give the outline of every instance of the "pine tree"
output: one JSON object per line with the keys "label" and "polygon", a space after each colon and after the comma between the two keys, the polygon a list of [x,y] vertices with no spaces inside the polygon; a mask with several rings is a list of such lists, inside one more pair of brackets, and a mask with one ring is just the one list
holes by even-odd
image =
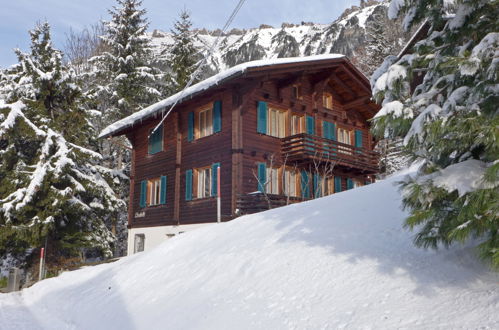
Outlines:
{"label": "pine tree", "polygon": [[[174,92],[177,92],[184,88],[190,80],[196,69],[198,53],[194,45],[196,34],[191,31],[192,23],[190,19],[190,15],[187,10],[183,10],[180,14],[179,18],[175,23],[172,32],[174,43],[169,55],[169,66],[170,64]],[[193,83],[198,82],[198,77],[194,77]]]}
{"label": "pine tree", "polygon": [[146,33],[148,23],[145,17],[146,9],[141,9],[142,1],[138,0],[116,0],[119,6],[109,10],[112,19],[105,23],[105,34],[101,37],[107,49],[104,53],[91,59],[95,66],[95,88],[87,93],[93,97],[97,109],[104,111],[104,122],[103,126],[125,117],[157,101],[162,95],[158,88],[164,76],[152,65],[153,59],[149,38]]}
{"label": "pine tree", "polygon": [[[410,215],[406,220],[406,226],[418,231],[414,242],[419,246],[436,248],[441,245],[448,246],[456,241],[463,242],[472,237],[479,237],[481,255],[491,260],[494,266],[499,267],[499,164],[498,160],[499,150],[498,84],[499,42],[499,0],[459,0],[446,7],[440,0],[428,0],[410,1],[398,0],[391,2],[389,13],[392,18],[405,11],[405,28],[420,24],[425,20],[430,28],[429,34],[415,45],[413,54],[406,55],[391,65],[386,65],[386,70],[376,81],[373,91],[378,102],[383,100],[383,106],[374,121],[374,133],[379,136],[387,135],[403,138],[406,151],[411,155],[413,160],[422,162],[418,174],[403,183],[404,204],[410,211]],[[424,79],[414,80],[419,74],[424,74]]]}
{"label": "pine tree", "polygon": [[112,189],[113,176],[111,171],[98,165],[101,156],[89,148],[96,145],[92,138],[94,134],[82,105],[81,90],[75,83],[75,75],[62,64],[62,53],[52,47],[49,23],[38,24],[31,32],[31,53],[16,51],[19,63],[3,75],[0,85],[4,99],[0,101],[0,254],[10,254],[25,257],[33,248],[40,247],[48,240],[49,249],[48,255],[55,257],[67,257],[89,253],[110,257],[115,239],[106,224],[110,222],[118,210],[125,207],[124,202],[117,198]]}

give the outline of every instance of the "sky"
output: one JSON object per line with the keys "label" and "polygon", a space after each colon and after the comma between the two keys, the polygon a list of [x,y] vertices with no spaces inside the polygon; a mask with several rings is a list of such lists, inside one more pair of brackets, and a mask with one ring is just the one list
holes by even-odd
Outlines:
{"label": "sky", "polygon": [[[13,49],[18,48],[24,51],[29,51],[29,39],[28,30],[33,28],[36,22],[46,20],[51,24],[53,40],[57,48],[63,49],[67,34],[71,28],[75,31],[80,31],[86,27],[99,21],[109,19],[108,9],[116,5],[116,0],[0,0],[0,67],[4,68],[17,62]],[[268,24],[274,26],[280,26],[282,22],[299,23],[303,21],[319,23],[329,23],[336,19],[347,8],[359,4],[360,0],[246,0],[243,6],[230,27],[243,28],[257,27],[261,24]],[[191,12],[191,17],[194,27],[213,29],[222,28],[238,1],[234,0],[192,0],[188,1],[170,0],[144,0],[142,5],[147,11],[147,15],[150,30],[158,29],[166,31],[170,30],[180,11],[185,8]]]}

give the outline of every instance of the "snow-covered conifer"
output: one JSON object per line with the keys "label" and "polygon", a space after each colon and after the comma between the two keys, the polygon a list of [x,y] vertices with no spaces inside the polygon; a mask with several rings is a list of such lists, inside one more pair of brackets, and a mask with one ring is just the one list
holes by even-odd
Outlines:
{"label": "snow-covered conifer", "polygon": [[[176,92],[184,88],[190,80],[196,69],[197,60],[198,56],[198,52],[194,45],[194,41],[196,37],[195,33],[191,31],[192,24],[188,10],[183,10],[180,14],[179,19],[175,22],[173,30],[171,31],[174,42],[172,48],[169,52],[169,58],[168,62],[170,66],[174,91]],[[193,82],[195,84],[198,80],[196,76]]]}
{"label": "snow-covered conifer", "polygon": [[414,1],[392,0],[388,13],[392,19],[405,12],[404,26],[408,28],[424,21],[429,25],[429,33],[415,45],[413,52],[386,66],[384,73],[378,72],[374,87],[375,98],[384,105],[374,120],[374,132],[381,137],[386,135],[403,138],[406,149],[414,160],[423,163],[416,178],[407,179],[403,186],[405,204],[412,212],[406,222],[407,227],[419,230],[414,242],[419,246],[436,248],[441,244],[448,245],[455,241],[464,241],[471,237],[479,237],[481,241],[479,248],[483,256],[490,259],[495,266],[499,267],[499,219],[498,188],[499,180],[498,105],[499,53],[499,37],[497,19],[499,12],[499,2],[495,0],[464,0],[444,2],[437,0],[418,0]]}
{"label": "snow-covered conifer", "polygon": [[53,48],[48,23],[38,24],[31,32],[31,51],[27,54],[17,50],[19,63],[8,70],[2,79],[0,95],[5,97],[0,102],[0,251],[14,255],[24,256],[33,248],[42,246],[47,239],[49,247],[48,256],[65,257],[91,252],[103,256],[111,256],[115,239],[108,226],[116,212],[125,207],[124,202],[116,197],[112,189],[113,172],[98,165],[101,156],[92,150],[94,132],[89,124],[81,102],[81,92],[75,81],[74,73],[63,65],[61,52]]}
{"label": "snow-covered conifer", "polygon": [[116,0],[118,5],[109,10],[111,17],[110,21],[105,22],[105,34],[101,37],[107,50],[91,59],[95,66],[96,84],[94,90],[87,93],[94,98],[97,104],[103,106],[104,123],[108,124],[131,114],[157,101],[162,95],[158,88],[163,75],[151,65],[153,61],[149,38],[146,34],[148,25],[147,19],[145,18],[146,10],[141,8],[142,0]]}

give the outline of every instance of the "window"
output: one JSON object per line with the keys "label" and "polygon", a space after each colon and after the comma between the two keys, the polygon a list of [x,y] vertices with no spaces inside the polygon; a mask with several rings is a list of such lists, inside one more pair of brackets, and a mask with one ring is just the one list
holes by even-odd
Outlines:
{"label": "window", "polygon": [[212,109],[207,109],[199,112],[198,119],[198,132],[197,137],[200,138],[214,134],[213,133],[213,114]]}
{"label": "window", "polygon": [[285,169],[284,178],[284,194],[287,196],[295,197],[299,197],[299,182],[298,177],[299,177],[296,171],[287,168]]}
{"label": "window", "polygon": [[354,180],[354,188],[357,188],[363,186],[363,184],[361,180]]}
{"label": "window", "polygon": [[197,190],[196,197],[199,198],[203,198],[210,197],[211,195],[212,178],[211,167],[206,167],[204,168],[196,169],[195,172],[197,183]]}
{"label": "window", "polygon": [[275,109],[270,108],[269,111],[268,126],[267,131],[269,135],[276,137],[282,138],[286,136],[286,111],[282,111]]}
{"label": "window", "polygon": [[294,135],[304,133],[304,118],[303,116],[293,115],[291,117],[291,135]]}
{"label": "window", "polygon": [[162,176],[160,177],[141,181],[140,194],[140,207],[143,208],[147,206],[153,206],[162,204],[166,204],[167,180],[167,176]]}
{"label": "window", "polygon": [[338,141],[345,144],[351,144],[351,131],[342,128],[338,128]]}
{"label": "window", "polygon": [[296,99],[301,100],[302,98],[302,96],[301,85],[297,84],[298,85],[293,85],[292,92],[293,90],[293,97]]}
{"label": "window", "polygon": [[332,95],[329,93],[325,92],[324,94],[323,92],[323,107],[324,107],[328,109],[333,109],[333,102]]}
{"label": "window", "polygon": [[186,200],[189,201],[193,199],[193,198],[198,199],[206,198],[212,196],[216,196],[218,191],[217,182],[218,175],[217,171],[220,166],[220,163],[214,163],[210,166],[193,169],[186,170],[185,182],[186,192]]}
{"label": "window", "polygon": [[159,178],[155,179],[153,179],[148,181],[148,196],[147,205],[151,206],[158,205],[160,204],[161,184],[161,182]]}
{"label": "window", "polygon": [[149,132],[148,143],[148,153],[150,154],[154,154],[159,152],[163,150],[163,124],[162,124],[153,132],[154,128]]}
{"label": "window", "polygon": [[266,186],[266,193],[271,194],[279,194],[279,168],[267,168],[267,172],[266,175],[267,179]]}
{"label": "window", "polygon": [[135,234],[134,239],[134,253],[136,253],[144,251],[145,243],[145,235],[143,234]]}

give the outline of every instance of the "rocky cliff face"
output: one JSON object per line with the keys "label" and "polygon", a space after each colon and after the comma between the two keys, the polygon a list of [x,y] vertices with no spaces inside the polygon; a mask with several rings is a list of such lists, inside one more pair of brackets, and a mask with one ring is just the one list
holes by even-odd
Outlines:
{"label": "rocky cliff face", "polygon": [[[356,64],[362,63],[364,58],[370,56],[366,44],[369,38],[369,26],[380,20],[387,19],[387,2],[370,1],[368,6],[363,4],[362,8],[353,7],[344,12],[341,17],[329,24],[303,23],[298,25],[284,23],[280,28],[276,28],[263,25],[258,28],[246,30],[234,30],[223,36],[219,48],[210,61],[209,68],[206,73],[208,75],[244,62],[262,59],[314,55],[328,53],[340,53],[346,55]],[[151,36],[154,47],[158,53],[167,51],[172,42],[170,34],[165,32],[155,31]],[[217,33],[204,30],[198,31],[196,44],[203,53],[215,42]],[[369,75],[373,71],[369,68],[363,68],[361,64],[359,68]]]}

